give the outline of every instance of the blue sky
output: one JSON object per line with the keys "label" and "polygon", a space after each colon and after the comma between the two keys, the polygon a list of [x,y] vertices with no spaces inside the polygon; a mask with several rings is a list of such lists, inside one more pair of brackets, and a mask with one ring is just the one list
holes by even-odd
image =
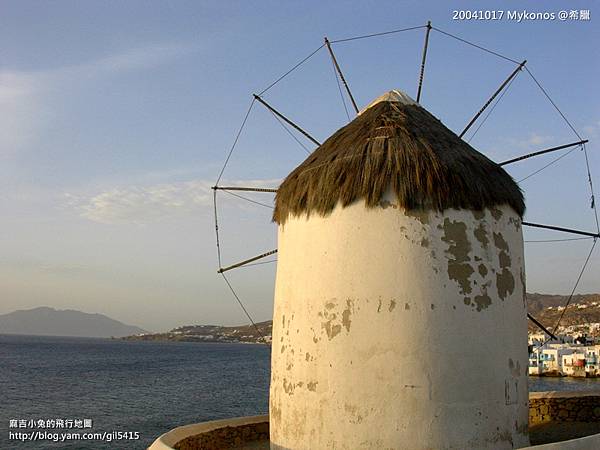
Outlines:
{"label": "blue sky", "polygon": [[[324,35],[334,39],[420,25],[431,19],[434,25],[518,60],[527,59],[529,67],[583,137],[591,139],[588,150],[596,187],[600,189],[599,167],[600,106],[597,82],[599,73],[600,12],[591,1],[485,1],[485,9],[549,12],[589,9],[590,21],[454,21],[451,12],[456,9],[482,9],[482,2],[409,2],[153,1],[53,2],[4,0],[0,5],[0,110],[3,125],[0,140],[0,208],[3,218],[0,230],[0,313],[43,305],[102,313],[155,331],[189,323],[244,323],[245,318],[217,273],[210,187],[214,182],[253,93],[259,91],[321,44]],[[515,66],[432,31],[421,103],[453,130],[459,131]],[[496,161],[577,140],[526,74],[521,73],[470,144]],[[333,47],[360,107],[389,89],[400,88],[415,97],[424,30],[335,44]],[[330,62],[324,50],[268,92],[264,98],[322,140],[347,122]],[[230,183],[273,186],[307,155],[260,105],[255,105],[223,179]],[[583,154],[577,150],[553,166],[524,182],[529,221],[594,230]],[[277,246],[269,209],[223,196],[221,215],[224,260],[231,263]],[[575,241],[566,243],[527,243],[526,250],[528,291],[569,293],[592,241]],[[271,316],[274,264],[237,270],[230,278],[257,321]],[[598,251],[581,282],[579,292],[600,292]],[[510,166],[509,172],[518,180],[552,160],[551,155]],[[527,230],[526,240],[571,237],[561,234]],[[268,203],[272,197],[262,194],[253,198]]]}

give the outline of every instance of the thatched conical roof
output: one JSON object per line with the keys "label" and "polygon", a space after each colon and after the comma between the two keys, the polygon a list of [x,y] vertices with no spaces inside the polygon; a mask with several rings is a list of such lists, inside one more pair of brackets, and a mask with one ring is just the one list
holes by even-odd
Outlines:
{"label": "thatched conical roof", "polygon": [[376,207],[390,186],[397,197],[398,204],[407,209],[427,209],[442,210],[450,208],[478,210],[508,203],[521,217],[525,208],[522,192],[514,180],[502,168],[466,143],[440,121],[401,91],[391,91],[375,100],[350,123],[337,131],[312,153],[307,159],[288,175],[277,191],[273,220],[282,225],[290,215],[312,214],[327,215],[340,202],[344,207],[363,198],[367,207]]}

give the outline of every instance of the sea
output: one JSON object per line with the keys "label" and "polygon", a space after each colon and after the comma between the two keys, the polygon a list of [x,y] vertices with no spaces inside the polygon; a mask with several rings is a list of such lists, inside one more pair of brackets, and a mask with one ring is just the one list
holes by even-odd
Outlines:
{"label": "sea", "polygon": [[[161,434],[177,426],[211,420],[267,413],[270,363],[270,347],[257,344],[240,344],[165,342],[139,342],[109,339],[0,335],[0,449],[145,449]],[[599,389],[600,379],[556,378],[529,377],[529,391]]]}
{"label": "sea", "polygon": [[[0,449],[145,449],[160,435],[177,426],[218,419],[267,413],[270,366],[270,347],[258,344],[245,344],[154,342],[137,342],[109,339],[0,335]],[[23,436],[16,433],[27,433],[38,441],[22,442]],[[86,439],[73,439],[76,434]],[[52,442],[61,439],[65,442]]]}

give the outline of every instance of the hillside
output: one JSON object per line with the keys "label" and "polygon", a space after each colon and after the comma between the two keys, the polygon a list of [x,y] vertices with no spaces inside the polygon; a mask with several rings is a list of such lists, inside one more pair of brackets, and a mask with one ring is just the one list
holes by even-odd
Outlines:
{"label": "hillside", "polygon": [[[197,342],[243,343],[259,343],[270,342],[272,330],[272,321],[264,321],[256,324],[259,332],[251,325],[232,326],[228,327],[212,325],[192,325],[179,327],[165,333],[147,334],[126,337],[127,340],[160,341]],[[265,337],[264,341],[261,335]]]}
{"label": "hillside", "polygon": [[[253,326],[247,325],[228,327],[213,325],[189,325],[176,328],[168,332],[161,333],[125,337],[128,340],[163,341],[198,342],[260,343],[264,342],[259,334]],[[565,326],[582,327],[588,332],[589,324],[600,323],[600,294],[584,294],[574,296],[568,309],[561,323]],[[568,296],[548,294],[531,293],[526,295],[528,300],[528,311],[545,326],[552,327],[556,322],[564,304],[566,303]],[[262,335],[270,342],[272,333],[272,321],[265,321],[257,324]],[[529,321],[529,331],[538,331],[538,328]]]}
{"label": "hillside", "polygon": [[138,327],[125,324],[101,314],[91,314],[73,310],[58,310],[47,307],[40,307],[28,310],[19,310],[0,316],[0,334],[16,334],[84,337],[118,337],[147,332]]}
{"label": "hillside", "polygon": [[[585,332],[596,334],[598,330],[596,332],[588,331],[590,324],[600,323],[600,294],[588,294],[574,295],[561,322],[561,328],[564,329],[570,327],[572,330],[578,327],[586,328]],[[568,296],[547,294],[531,293],[527,294],[528,311],[532,315],[545,326],[551,328],[555,325],[568,299]],[[529,321],[529,329],[532,331],[539,329]]]}

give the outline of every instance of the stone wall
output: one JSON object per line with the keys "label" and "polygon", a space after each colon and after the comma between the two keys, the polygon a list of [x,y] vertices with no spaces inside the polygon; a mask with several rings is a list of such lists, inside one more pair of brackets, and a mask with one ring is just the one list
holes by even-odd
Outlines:
{"label": "stone wall", "polygon": [[534,425],[553,421],[566,422],[600,422],[600,391],[571,392],[567,391],[565,392],[551,391],[549,392],[540,392],[530,393],[529,398],[529,425]]}

